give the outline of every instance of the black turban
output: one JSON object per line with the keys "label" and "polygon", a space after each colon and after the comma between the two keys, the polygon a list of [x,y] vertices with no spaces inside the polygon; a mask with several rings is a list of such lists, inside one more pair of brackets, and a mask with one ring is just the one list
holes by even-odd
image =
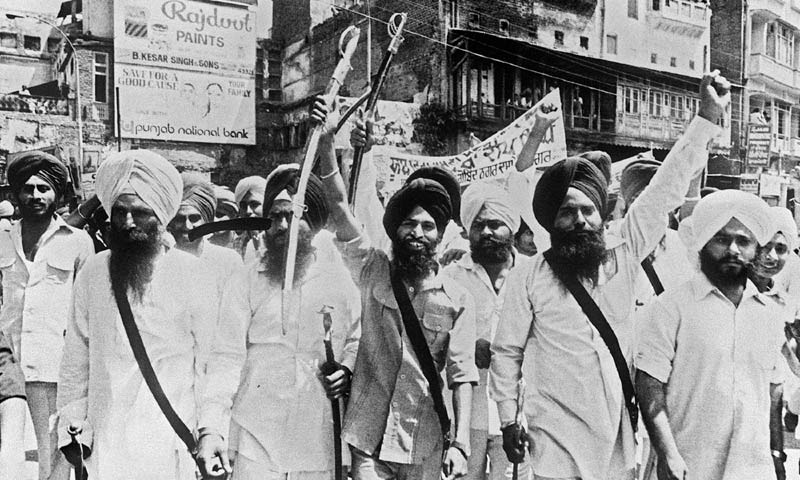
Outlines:
{"label": "black turban", "polygon": [[[274,201],[282,191],[286,190],[292,197],[296,194],[301,172],[297,164],[280,165],[268,176],[265,190],[263,208],[263,217],[267,217]],[[305,200],[306,209],[302,217],[307,221],[313,232],[319,232],[327,223],[329,211],[325,197],[323,183],[316,175],[311,173],[306,187]]]}
{"label": "black turban", "polygon": [[459,182],[457,178],[451,171],[439,166],[426,166],[414,171],[406,181],[406,185],[417,178],[424,178],[436,181],[445,188],[450,198],[451,210],[451,218],[459,225],[461,225],[460,213],[461,209],[461,191]]}
{"label": "black turban", "polygon": [[217,203],[212,184],[204,179],[201,175],[194,173],[186,172],[181,175],[183,182],[183,191],[181,204],[194,207],[200,212],[201,216],[206,223],[214,221]]}
{"label": "black turban", "polygon": [[608,153],[598,150],[596,151],[590,151],[582,153],[577,156],[588,160],[594,164],[602,173],[606,180],[607,184],[611,184],[611,168],[612,160]]}
{"label": "black turban", "polygon": [[545,170],[536,186],[533,198],[533,209],[536,219],[548,232],[552,232],[557,213],[570,187],[574,187],[589,197],[603,217],[607,208],[607,181],[602,171],[589,160],[582,157],[569,157],[551,166]]}
{"label": "black turban", "polygon": [[397,240],[397,229],[410,212],[419,206],[433,217],[441,237],[446,226],[452,215],[450,198],[446,189],[437,181],[426,178],[418,178],[408,182],[390,198],[387,204],[383,218],[384,229],[391,240]]}
{"label": "black turban", "polygon": [[629,207],[634,200],[644,189],[648,185],[661,163],[654,159],[650,153],[638,155],[636,159],[624,168],[621,174],[620,181],[620,192],[625,202]]}
{"label": "black turban", "polygon": [[11,161],[7,169],[7,178],[11,187],[14,192],[19,192],[30,177],[35,175],[48,183],[55,192],[58,197],[62,197],[65,192],[68,180],[69,174],[65,165],[55,157],[46,153],[37,151],[33,151],[24,154]]}

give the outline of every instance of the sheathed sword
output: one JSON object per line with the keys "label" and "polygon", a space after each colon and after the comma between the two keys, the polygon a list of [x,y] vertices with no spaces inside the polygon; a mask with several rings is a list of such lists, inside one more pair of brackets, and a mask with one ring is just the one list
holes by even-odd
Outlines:
{"label": "sheathed sword", "polygon": [[[374,112],[382,86],[387,75],[390,64],[393,57],[397,52],[403,40],[402,34],[407,18],[407,13],[394,13],[387,24],[388,33],[392,38],[384,55],[376,76],[371,87],[367,103],[367,107],[366,118],[370,117]],[[351,208],[354,206],[364,149],[363,147],[355,147],[351,169],[348,193],[348,202]]]}
{"label": "sheathed sword", "polygon": [[[525,430],[524,419],[524,404],[525,386],[524,379],[520,378],[518,382],[515,421],[523,430]],[[512,476],[512,480],[518,480],[519,476],[519,463],[514,461],[513,465]]]}
{"label": "sheathed sword", "polygon": [[[309,137],[306,147],[306,153],[301,168],[300,178],[298,182],[297,191],[292,202],[293,206],[293,220],[289,226],[289,237],[286,255],[286,265],[282,296],[282,313],[285,319],[289,293],[293,288],[298,238],[299,234],[299,221],[306,209],[305,197],[308,181],[317,156],[318,145],[324,126],[316,125]],[[352,25],[341,34],[339,41],[339,50],[341,57],[331,77],[325,90],[325,96],[336,96],[351,67],[350,61],[356,49],[360,35],[360,30]]]}
{"label": "sheathed sword", "polygon": [[[324,338],[324,344],[326,355],[326,364],[327,368],[323,368],[323,375],[331,375],[335,370],[335,359],[332,344],[332,318],[331,313],[334,309],[332,306],[326,305],[318,312],[323,316]],[[335,480],[342,480],[342,454],[340,406],[339,399],[331,399],[333,426],[335,466]]]}

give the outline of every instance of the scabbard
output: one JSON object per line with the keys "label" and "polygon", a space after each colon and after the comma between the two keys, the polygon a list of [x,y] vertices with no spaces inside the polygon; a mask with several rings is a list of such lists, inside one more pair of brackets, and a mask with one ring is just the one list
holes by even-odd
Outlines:
{"label": "scabbard", "polygon": [[253,231],[268,230],[271,224],[271,220],[261,217],[248,217],[244,218],[238,218],[216,222],[207,223],[199,226],[189,231],[188,236],[191,242],[203,236],[223,231]]}
{"label": "scabbard", "polygon": [[335,461],[335,480],[343,480],[343,470],[342,465],[343,461],[342,452],[341,427],[341,423],[340,404],[339,399],[331,400],[333,423],[334,449]]}

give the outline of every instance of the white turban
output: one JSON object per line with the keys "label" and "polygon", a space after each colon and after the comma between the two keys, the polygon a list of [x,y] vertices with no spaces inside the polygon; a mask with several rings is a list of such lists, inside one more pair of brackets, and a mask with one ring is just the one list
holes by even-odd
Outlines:
{"label": "white turban", "polygon": [[4,200],[0,202],[0,217],[9,217],[13,215],[14,213],[14,207],[9,201],[5,200]]}
{"label": "white turban", "polygon": [[237,205],[239,205],[244,198],[248,193],[252,193],[259,198],[259,200],[263,202],[263,200],[267,183],[267,180],[259,176],[250,176],[242,179],[237,183],[234,194]]}
{"label": "white turban", "polygon": [[462,195],[460,217],[465,228],[469,232],[473,222],[481,211],[485,210],[488,215],[502,221],[515,233],[520,229],[520,215],[514,208],[510,194],[503,184],[496,181],[479,181],[472,184],[466,188]]}
{"label": "white turban", "polygon": [[770,241],[776,231],[774,225],[769,206],[758,196],[737,190],[721,190],[710,194],[700,200],[697,204],[691,216],[682,222],[680,228],[680,233],[688,251],[694,254],[699,253],[706,244],[718,232],[733,218],[739,220],[746,228],[752,232],[759,244],[763,245]]}
{"label": "white turban", "polygon": [[147,150],[129,150],[129,151],[111,153],[101,164],[96,173],[96,193],[103,207],[110,215],[113,204],[123,194],[135,194],[152,209],[163,226],[167,225],[177,212],[181,202],[183,186],[181,177],[176,168],[160,155]]}
{"label": "white turban", "polygon": [[770,208],[776,231],[782,233],[786,238],[789,249],[793,251],[797,247],[798,241],[798,230],[796,222],[790,210],[784,207],[775,206]]}

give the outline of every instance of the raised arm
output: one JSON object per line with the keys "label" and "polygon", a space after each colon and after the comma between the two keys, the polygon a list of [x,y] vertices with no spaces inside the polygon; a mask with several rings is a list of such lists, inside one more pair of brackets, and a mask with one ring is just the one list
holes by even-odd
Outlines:
{"label": "raised arm", "polygon": [[331,221],[330,225],[335,229],[337,239],[343,242],[354,240],[362,235],[362,229],[349,208],[347,200],[347,192],[336,159],[334,137],[336,122],[334,115],[331,115],[330,99],[320,95],[315,101],[311,116],[313,123],[323,124],[325,128],[321,137],[318,151],[319,159],[320,177],[324,183]]}
{"label": "raised arm", "polygon": [[555,105],[549,103],[541,105],[539,109],[535,112],[535,122],[530,134],[520,153],[517,158],[516,167],[516,171],[523,172],[533,166],[538,148],[548,131],[557,120],[561,117],[561,113]]}
{"label": "raised arm", "polygon": [[730,83],[716,71],[703,76],[700,88],[701,102],[697,117],[693,120],[682,137],[677,141],[656,173],[649,184],[633,203],[622,221],[621,234],[626,240],[637,263],[647,256],[661,239],[667,229],[667,213],[683,205],[685,195],[692,179],[705,167],[708,157],[708,144],[720,131],[717,122],[724,114],[730,102]]}

